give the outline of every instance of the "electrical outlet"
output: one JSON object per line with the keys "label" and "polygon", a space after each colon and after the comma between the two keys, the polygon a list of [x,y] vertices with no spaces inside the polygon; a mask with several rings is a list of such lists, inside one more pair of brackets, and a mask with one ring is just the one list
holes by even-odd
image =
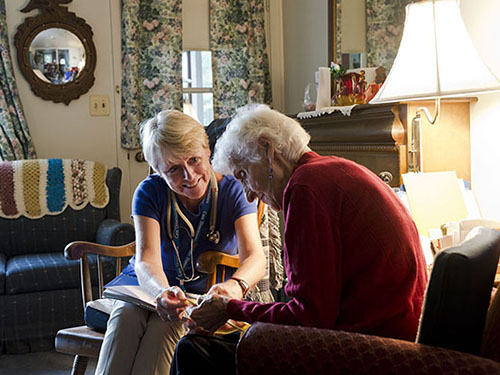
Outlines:
{"label": "electrical outlet", "polygon": [[109,116],[110,114],[110,103],[109,96],[107,95],[90,95],[90,115],[93,116]]}

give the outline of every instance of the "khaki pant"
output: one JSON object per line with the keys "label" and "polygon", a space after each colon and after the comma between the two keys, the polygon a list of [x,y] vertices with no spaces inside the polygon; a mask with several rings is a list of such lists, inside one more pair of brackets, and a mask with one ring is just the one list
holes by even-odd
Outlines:
{"label": "khaki pant", "polygon": [[177,341],[184,335],[184,328],[182,322],[165,322],[154,312],[149,311],[129,303],[116,300],[108,322],[104,342],[100,352],[95,375],[122,375],[131,374],[144,375],[169,374],[170,365]]}

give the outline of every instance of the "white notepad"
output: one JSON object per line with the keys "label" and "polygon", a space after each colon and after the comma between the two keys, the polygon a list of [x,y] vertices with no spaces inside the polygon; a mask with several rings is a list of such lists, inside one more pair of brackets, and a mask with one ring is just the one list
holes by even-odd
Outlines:
{"label": "white notepad", "polygon": [[468,212],[463,194],[461,190],[459,181],[454,171],[449,171],[445,172],[413,173],[403,174],[403,180],[411,212],[420,234],[424,236],[429,236],[429,229],[434,228],[440,228],[440,226],[448,222],[459,221],[467,218]]}

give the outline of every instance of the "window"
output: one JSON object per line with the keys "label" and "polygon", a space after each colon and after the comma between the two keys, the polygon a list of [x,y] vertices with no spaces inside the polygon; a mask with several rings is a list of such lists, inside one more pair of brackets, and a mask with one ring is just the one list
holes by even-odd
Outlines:
{"label": "window", "polygon": [[183,90],[183,112],[198,120],[202,125],[206,126],[214,119],[212,68],[210,51],[189,50],[182,53],[182,68]]}

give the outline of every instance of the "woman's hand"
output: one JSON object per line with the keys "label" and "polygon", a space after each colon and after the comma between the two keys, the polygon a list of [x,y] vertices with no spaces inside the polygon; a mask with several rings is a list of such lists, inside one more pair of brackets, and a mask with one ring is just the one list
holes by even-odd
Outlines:
{"label": "woman's hand", "polygon": [[232,279],[230,279],[225,282],[213,285],[207,293],[207,294],[212,295],[226,296],[229,299],[243,299],[243,291],[241,287],[237,281]]}
{"label": "woman's hand", "polygon": [[229,318],[227,311],[227,305],[229,300],[227,297],[215,294],[208,294],[201,297],[198,301],[198,306],[189,306],[186,310],[186,315],[197,327],[202,329],[206,332],[211,333],[215,332],[218,328],[225,324]]}
{"label": "woman's hand", "polygon": [[156,298],[156,310],[158,314],[163,321],[177,321],[181,320],[184,314],[188,302],[185,295],[181,289],[176,286],[172,286],[162,291]]}

